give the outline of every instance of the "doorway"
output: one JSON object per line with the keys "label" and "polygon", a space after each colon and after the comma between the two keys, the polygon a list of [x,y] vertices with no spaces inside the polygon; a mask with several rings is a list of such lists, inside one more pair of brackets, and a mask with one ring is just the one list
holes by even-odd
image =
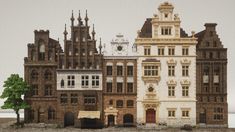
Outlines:
{"label": "doorway", "polygon": [[66,112],[68,113],[65,113],[64,118],[64,124],[65,128],[67,126],[74,126],[74,114],[70,112]]}
{"label": "doorway", "polygon": [[108,115],[108,126],[114,126],[115,124],[115,119],[114,115]]}
{"label": "doorway", "polygon": [[146,112],[146,123],[156,123],[156,111],[153,109],[148,109]]}
{"label": "doorway", "polygon": [[205,109],[201,109],[199,115],[199,123],[206,123],[206,110]]}

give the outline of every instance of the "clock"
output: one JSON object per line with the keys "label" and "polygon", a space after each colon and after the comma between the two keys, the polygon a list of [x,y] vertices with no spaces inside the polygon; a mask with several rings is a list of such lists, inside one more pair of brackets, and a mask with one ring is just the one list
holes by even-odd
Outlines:
{"label": "clock", "polygon": [[117,48],[118,51],[120,51],[124,48],[123,47],[119,45]]}

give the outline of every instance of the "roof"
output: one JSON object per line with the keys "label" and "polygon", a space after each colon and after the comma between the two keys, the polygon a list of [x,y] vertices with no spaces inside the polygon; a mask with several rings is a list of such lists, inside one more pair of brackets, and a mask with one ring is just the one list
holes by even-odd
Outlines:
{"label": "roof", "polygon": [[[147,18],[144,24],[141,29],[139,36],[139,37],[144,38],[152,38],[152,22],[151,24],[152,18]],[[185,38],[185,37],[189,37],[187,33],[181,28],[180,29],[180,37]]]}

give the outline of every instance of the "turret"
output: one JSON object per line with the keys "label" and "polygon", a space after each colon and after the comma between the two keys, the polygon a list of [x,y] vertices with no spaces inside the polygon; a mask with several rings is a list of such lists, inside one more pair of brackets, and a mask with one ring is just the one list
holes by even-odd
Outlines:
{"label": "turret", "polygon": [[93,25],[92,36],[92,40],[95,40],[95,35],[94,24]]}

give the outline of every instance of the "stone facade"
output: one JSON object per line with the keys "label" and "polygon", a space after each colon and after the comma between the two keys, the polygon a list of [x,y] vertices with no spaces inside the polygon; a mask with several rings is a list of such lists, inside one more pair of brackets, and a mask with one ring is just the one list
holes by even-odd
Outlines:
{"label": "stone facade", "polygon": [[136,119],[136,100],[137,88],[136,90],[137,84],[137,59],[132,53],[128,52],[130,48],[129,42],[125,39],[124,39],[123,35],[119,34],[113,40],[111,43],[112,50],[106,51],[104,55],[103,72],[103,100],[104,118],[104,122],[106,126],[119,125],[135,125]]}
{"label": "stone facade", "polygon": [[196,39],[193,34],[190,38],[180,27],[180,19],[173,11],[174,6],[169,3],[165,2],[158,7],[159,13],[154,15],[154,17],[146,20],[135,41],[137,48],[137,54],[138,58],[137,65],[137,92],[137,122],[139,125],[146,124],[164,125],[176,127],[179,127],[185,124],[190,124],[195,127],[196,123],[196,53]]}
{"label": "stone facade", "polygon": [[197,110],[197,123],[201,125],[214,126],[219,126],[228,127],[228,115],[227,92],[227,49],[224,47],[219,38],[216,31],[216,25],[218,24],[212,23],[205,23],[205,30],[201,31],[194,36],[198,37],[197,52]]}

